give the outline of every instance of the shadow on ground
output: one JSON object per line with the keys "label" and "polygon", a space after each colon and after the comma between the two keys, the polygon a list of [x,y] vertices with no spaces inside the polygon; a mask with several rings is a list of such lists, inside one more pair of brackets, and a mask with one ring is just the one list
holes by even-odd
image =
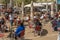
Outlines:
{"label": "shadow on ground", "polygon": [[41,32],[41,36],[46,36],[48,33],[49,32],[45,29],[41,29],[44,31]]}

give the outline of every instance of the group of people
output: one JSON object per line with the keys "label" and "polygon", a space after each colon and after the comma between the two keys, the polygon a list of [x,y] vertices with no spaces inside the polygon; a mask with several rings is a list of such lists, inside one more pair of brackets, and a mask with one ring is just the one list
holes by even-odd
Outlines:
{"label": "group of people", "polygon": [[[16,39],[17,39],[17,37],[19,37],[22,38],[24,36],[25,33],[24,32],[25,32],[25,26],[24,26],[24,22],[22,20],[20,20],[20,18],[16,14],[13,14],[13,15],[12,14],[7,14],[7,18],[6,15],[5,15],[2,17],[0,16],[0,31],[1,33],[6,33],[7,32],[7,33],[13,31]],[[15,28],[17,27],[16,31],[13,29],[13,30],[11,30],[11,27],[16,26]],[[7,24],[9,23],[10,24],[9,26]],[[13,35],[11,34],[11,35]],[[8,23],[7,22],[8,22]],[[10,25],[11,25],[11,26]],[[14,30],[14,31],[13,30]]]}
{"label": "group of people", "polygon": [[[16,31],[14,32],[15,38],[23,38],[25,33],[25,26],[24,26],[24,22],[28,22],[29,23],[29,21],[31,21],[29,18],[29,17],[27,18],[28,20],[27,20],[26,21],[24,20],[24,22],[21,20],[20,19],[17,14],[11,14],[11,13],[9,14],[9,13],[6,13],[6,15],[3,16],[5,17],[5,23],[6,21],[9,21],[10,24],[11,24],[11,26],[14,26],[15,23],[15,26],[17,26],[17,28]],[[42,19],[39,19],[39,17],[38,16],[34,16],[32,23],[34,23],[35,24],[34,30],[35,29],[35,33],[37,33],[38,35],[40,35],[40,32],[42,28],[42,23],[40,22]],[[42,14],[42,16],[47,14]],[[43,20],[45,16],[43,17]],[[40,17],[41,18],[41,17]],[[2,22],[2,21],[1,21]],[[30,25],[29,25],[30,26]],[[33,27],[32,28],[33,28]]]}
{"label": "group of people", "polygon": [[8,28],[6,24],[5,20],[2,16],[2,19],[0,16],[0,32],[8,32]]}
{"label": "group of people", "polygon": [[[25,25],[24,25],[24,22],[28,22],[29,25],[28,24],[29,28],[33,28],[33,24],[35,25],[34,28],[35,29],[35,33],[37,33],[39,36],[42,29],[43,24],[42,23],[43,20],[45,20],[45,22],[50,21],[52,25],[52,27],[54,31],[58,31],[58,29],[60,27],[60,12],[59,13],[56,13],[54,14],[54,17],[51,17],[50,13],[41,13],[41,15],[39,14],[38,15],[35,15],[33,16],[33,20],[32,21],[30,20],[30,15],[29,15],[25,18],[25,16],[24,16],[24,19],[22,20],[20,19],[20,17],[18,16],[19,15],[14,13],[12,14],[12,13],[8,13],[8,12],[6,12],[3,14],[4,15],[4,17],[0,18],[0,31],[2,31],[2,32],[5,31],[5,32],[8,31],[7,29],[8,29],[8,26],[6,25],[6,21],[9,21],[9,22],[11,26],[17,26],[16,31],[15,30],[13,34],[15,35],[15,37],[17,39],[17,38],[20,38],[23,39],[25,34]],[[29,23],[29,21],[31,21],[32,23]],[[32,23],[34,23],[32,24]]]}
{"label": "group of people", "polygon": [[52,27],[54,31],[58,31],[59,29],[57,28],[60,28],[60,11],[57,13],[56,13],[52,19],[51,24],[52,22]]}

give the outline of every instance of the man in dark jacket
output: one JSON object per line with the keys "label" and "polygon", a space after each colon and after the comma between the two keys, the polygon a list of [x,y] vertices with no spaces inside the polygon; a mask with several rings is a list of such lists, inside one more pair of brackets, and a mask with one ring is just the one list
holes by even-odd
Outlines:
{"label": "man in dark jacket", "polygon": [[40,32],[42,28],[42,26],[41,22],[37,19],[35,22],[36,28],[35,26],[35,30],[38,34],[39,36],[40,34]]}

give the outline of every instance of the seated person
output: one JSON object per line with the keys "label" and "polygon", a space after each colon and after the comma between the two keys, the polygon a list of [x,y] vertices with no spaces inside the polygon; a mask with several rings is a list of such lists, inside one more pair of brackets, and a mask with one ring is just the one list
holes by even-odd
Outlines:
{"label": "seated person", "polygon": [[2,32],[8,32],[9,31],[7,25],[5,25],[5,24],[1,26]]}
{"label": "seated person", "polygon": [[24,31],[25,31],[25,26],[24,28],[23,21],[17,28],[15,33],[15,37],[19,37],[24,36],[24,34],[24,32],[22,34],[23,34],[22,36],[21,34],[21,32]]}

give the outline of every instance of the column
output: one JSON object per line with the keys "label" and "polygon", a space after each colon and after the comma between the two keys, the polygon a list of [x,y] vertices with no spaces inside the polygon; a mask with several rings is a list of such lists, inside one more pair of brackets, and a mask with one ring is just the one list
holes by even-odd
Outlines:
{"label": "column", "polygon": [[58,9],[57,0],[56,1],[55,5],[56,7],[56,12],[58,12]]}
{"label": "column", "polygon": [[13,5],[13,0],[10,0],[10,7],[14,6]]}
{"label": "column", "polygon": [[32,21],[33,19],[33,1],[31,1],[31,15],[30,16]]}
{"label": "column", "polygon": [[23,21],[24,11],[24,2],[22,0],[22,19]]}
{"label": "column", "polygon": [[48,11],[48,4],[47,2],[46,7],[47,13]]}
{"label": "column", "polygon": [[51,17],[54,17],[53,5],[53,2],[51,5]]}

